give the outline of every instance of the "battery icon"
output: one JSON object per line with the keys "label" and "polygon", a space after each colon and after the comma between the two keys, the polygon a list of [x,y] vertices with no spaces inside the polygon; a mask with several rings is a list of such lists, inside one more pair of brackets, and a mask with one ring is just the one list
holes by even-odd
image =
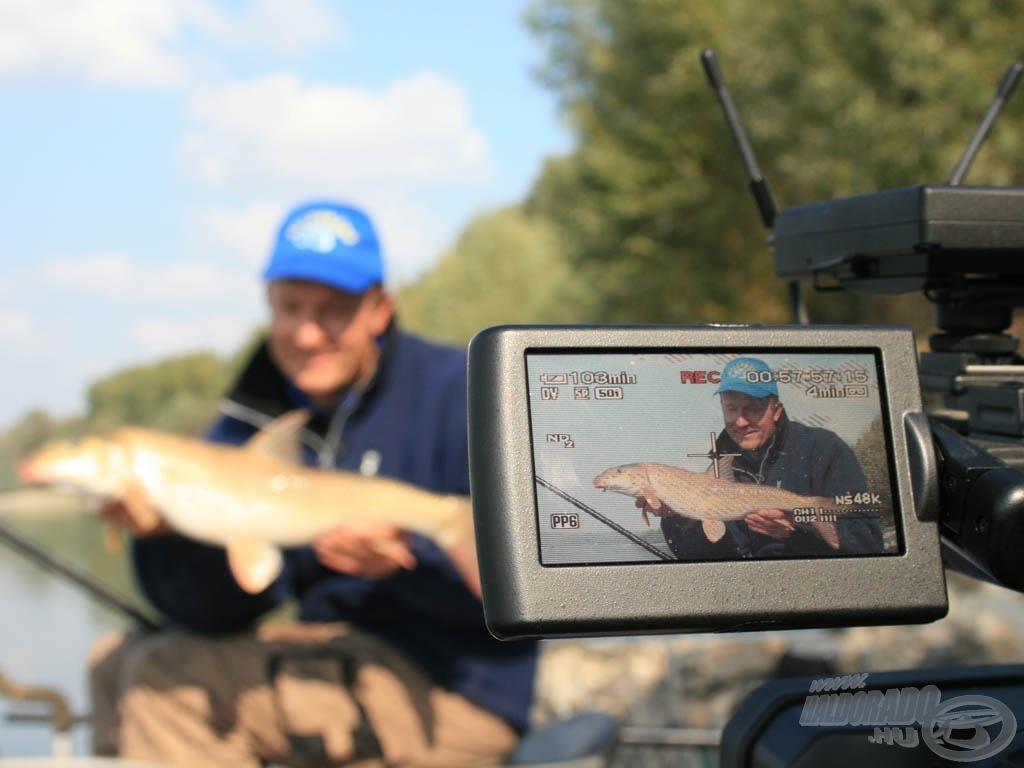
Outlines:
{"label": "battery icon", "polygon": [[568,384],[568,375],[565,373],[545,373],[540,375],[540,381],[542,384],[555,385],[564,385]]}

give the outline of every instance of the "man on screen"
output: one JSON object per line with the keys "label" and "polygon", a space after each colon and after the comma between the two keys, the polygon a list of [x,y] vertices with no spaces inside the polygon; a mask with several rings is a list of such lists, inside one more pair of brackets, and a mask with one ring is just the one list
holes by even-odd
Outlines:
{"label": "man on screen", "polygon": [[[732,461],[733,479],[738,482],[774,486],[803,495],[831,497],[868,490],[863,472],[851,448],[834,432],[790,420],[779,397],[778,387],[772,369],[759,358],[743,357],[730,361],[722,371],[720,384],[715,393],[719,397],[725,428],[718,437],[717,448],[720,455],[734,454]],[[718,542],[710,542],[702,529],[700,520],[684,517],[686,510],[653,510],[647,505],[644,510],[660,516],[663,535],[675,555],[682,560],[716,560],[743,557],[809,557],[880,553],[883,546],[881,532],[877,519],[856,514],[839,515],[836,524],[839,541],[838,550],[828,545],[810,523],[795,522],[792,510],[762,509],[749,513],[741,520],[726,522],[726,534]]]}

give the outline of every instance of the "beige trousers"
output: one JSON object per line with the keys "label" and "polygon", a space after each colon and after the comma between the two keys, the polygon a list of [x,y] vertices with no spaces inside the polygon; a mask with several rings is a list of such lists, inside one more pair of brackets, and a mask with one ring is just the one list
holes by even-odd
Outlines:
{"label": "beige trousers", "polygon": [[256,634],[207,637],[172,631],[105,636],[93,649],[89,663],[95,753],[188,768],[222,767],[255,768],[265,761],[290,766],[335,766],[431,768],[496,765],[515,745],[515,733],[504,721],[463,698],[432,683],[412,662],[381,640],[339,624],[292,624],[263,626]]}

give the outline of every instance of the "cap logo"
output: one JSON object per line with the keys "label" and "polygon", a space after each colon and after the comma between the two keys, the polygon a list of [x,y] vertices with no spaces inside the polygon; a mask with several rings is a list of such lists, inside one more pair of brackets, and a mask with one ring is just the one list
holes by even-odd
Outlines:
{"label": "cap logo", "polygon": [[285,236],[296,248],[323,253],[331,252],[336,248],[339,242],[350,247],[358,243],[360,239],[359,233],[349,220],[333,211],[325,210],[315,210],[307,213],[289,225],[285,232]]}
{"label": "cap logo", "polygon": [[[740,379],[746,381],[751,381],[751,374],[758,374],[759,372],[757,368],[749,362],[742,360],[736,360],[730,367],[729,375],[735,379]],[[756,377],[753,381],[757,381]]]}

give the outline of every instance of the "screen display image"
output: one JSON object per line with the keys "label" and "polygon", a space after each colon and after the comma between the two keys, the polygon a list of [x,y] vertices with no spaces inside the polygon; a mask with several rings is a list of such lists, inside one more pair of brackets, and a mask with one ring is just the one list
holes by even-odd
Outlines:
{"label": "screen display image", "polygon": [[727,353],[661,349],[649,351],[526,350],[528,396],[541,564],[559,566],[678,561],[691,562],[794,558],[873,557],[901,554],[887,437],[879,353],[873,349],[775,351],[729,349]]}

